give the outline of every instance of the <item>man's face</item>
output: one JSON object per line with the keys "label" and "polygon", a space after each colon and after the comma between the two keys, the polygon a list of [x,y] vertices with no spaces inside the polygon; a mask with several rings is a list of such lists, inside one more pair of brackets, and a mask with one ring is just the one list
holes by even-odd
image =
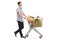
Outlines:
{"label": "man's face", "polygon": [[19,6],[20,8],[22,5],[22,3],[20,3]]}

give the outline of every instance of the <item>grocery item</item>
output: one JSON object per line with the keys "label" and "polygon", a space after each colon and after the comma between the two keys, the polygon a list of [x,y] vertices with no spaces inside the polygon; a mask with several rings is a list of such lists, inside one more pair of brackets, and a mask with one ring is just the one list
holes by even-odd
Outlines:
{"label": "grocery item", "polygon": [[42,21],[40,17],[38,15],[36,19],[34,17],[30,16],[28,16],[27,21],[28,19],[28,23],[32,23],[32,26],[35,27],[42,27]]}

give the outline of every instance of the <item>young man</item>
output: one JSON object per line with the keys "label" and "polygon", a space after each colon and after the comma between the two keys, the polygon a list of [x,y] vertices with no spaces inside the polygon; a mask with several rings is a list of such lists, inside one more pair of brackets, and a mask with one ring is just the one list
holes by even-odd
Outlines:
{"label": "young man", "polygon": [[22,33],[22,28],[23,30],[24,26],[22,18],[24,18],[25,20],[26,16],[23,12],[22,7],[22,2],[18,2],[18,7],[16,11],[17,11],[17,20],[19,28],[18,30],[14,32],[16,37],[18,37],[16,35],[19,31],[21,38],[25,38]]}

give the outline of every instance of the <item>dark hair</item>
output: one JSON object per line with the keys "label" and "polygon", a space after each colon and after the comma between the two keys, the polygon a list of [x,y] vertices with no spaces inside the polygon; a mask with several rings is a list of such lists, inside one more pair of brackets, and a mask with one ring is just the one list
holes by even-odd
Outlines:
{"label": "dark hair", "polygon": [[20,3],[22,2],[18,2],[18,6]]}

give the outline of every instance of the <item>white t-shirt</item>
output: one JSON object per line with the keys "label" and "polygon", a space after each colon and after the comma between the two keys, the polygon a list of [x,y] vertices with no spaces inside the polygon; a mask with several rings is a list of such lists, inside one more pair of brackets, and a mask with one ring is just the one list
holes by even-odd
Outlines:
{"label": "white t-shirt", "polygon": [[[16,12],[19,12],[22,16],[23,11],[22,8],[17,8]],[[23,20],[18,14],[17,17],[17,21],[23,22]]]}

